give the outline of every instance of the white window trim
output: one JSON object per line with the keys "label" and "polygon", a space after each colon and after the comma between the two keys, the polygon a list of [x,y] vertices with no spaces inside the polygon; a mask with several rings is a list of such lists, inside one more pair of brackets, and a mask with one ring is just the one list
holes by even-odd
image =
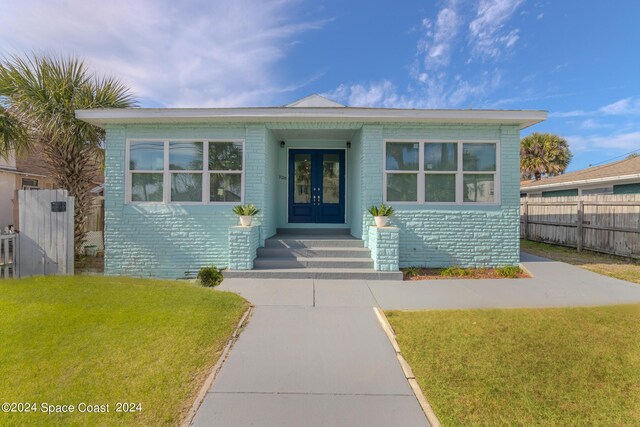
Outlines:
{"label": "white window trim", "polygon": [[[155,138],[127,138],[125,146],[125,204],[142,205],[230,205],[244,204],[245,196],[246,145],[244,139],[226,138]],[[169,142],[203,142],[203,165],[202,170],[169,170]],[[132,142],[163,142],[163,170],[130,170],[130,146]],[[209,144],[218,142],[233,142],[242,144],[242,170],[208,170]],[[142,201],[131,201],[131,195],[132,173],[155,173],[163,175],[163,200],[158,202]],[[171,201],[171,177],[172,173],[202,173],[202,201],[189,202],[185,201]],[[210,201],[210,177],[212,173],[241,174],[241,200],[233,202]]]}
{"label": "white window trim", "polygon": [[[458,205],[471,206],[496,206],[501,204],[501,186],[500,175],[501,171],[500,156],[500,140],[471,140],[423,139],[399,139],[391,138],[383,140],[383,203],[402,205],[452,206]],[[424,166],[424,143],[457,143],[457,171],[425,171]],[[463,171],[463,144],[489,144],[495,144],[496,148],[496,171]],[[386,165],[386,151],[387,143],[419,143],[418,162],[418,170],[402,171],[387,170]],[[428,174],[455,174],[456,180],[456,202],[425,202],[425,187],[424,177]],[[494,202],[464,202],[464,174],[494,174]],[[418,193],[417,197],[417,201],[387,201],[387,174],[400,174],[402,173],[413,174],[417,174],[417,189]]]}

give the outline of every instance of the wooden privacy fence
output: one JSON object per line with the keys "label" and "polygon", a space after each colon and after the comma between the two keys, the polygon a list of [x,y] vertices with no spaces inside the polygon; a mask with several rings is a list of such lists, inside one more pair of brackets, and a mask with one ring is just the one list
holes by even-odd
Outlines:
{"label": "wooden privacy fence", "polygon": [[18,248],[18,234],[0,234],[0,278],[10,278],[19,277],[17,258]]}
{"label": "wooden privacy fence", "polygon": [[18,190],[19,204],[19,263],[20,277],[35,275],[66,274],[74,274],[74,198],[69,196],[67,190]]}
{"label": "wooden privacy fence", "polygon": [[587,196],[542,198],[522,198],[520,203],[521,211],[521,237],[525,239],[575,247],[580,251],[584,249],[640,259],[640,195],[585,195]]}

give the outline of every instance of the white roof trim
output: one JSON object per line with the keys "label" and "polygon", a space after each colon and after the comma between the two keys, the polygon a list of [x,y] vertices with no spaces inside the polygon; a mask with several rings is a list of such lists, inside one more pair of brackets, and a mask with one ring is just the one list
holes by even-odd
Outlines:
{"label": "white roof trim", "polygon": [[346,107],[342,108],[274,107],[250,108],[145,108],[76,110],[76,118],[101,127],[111,124],[179,123],[227,123],[304,122],[312,121],[323,122],[402,123],[491,124],[500,124],[517,125],[522,129],[547,119],[547,112],[538,110],[440,110],[372,108]]}
{"label": "white roof trim", "polygon": [[286,107],[292,108],[315,107],[323,108],[340,107],[345,107],[345,105],[336,102],[332,100],[317,94],[314,94],[298,100],[286,105]]}
{"label": "white roof trim", "polygon": [[540,184],[525,187],[521,187],[521,192],[535,191],[537,190],[553,188],[574,187],[583,185],[607,183],[619,181],[640,180],[640,173],[638,174],[634,174],[599,178],[578,180],[560,183]]}

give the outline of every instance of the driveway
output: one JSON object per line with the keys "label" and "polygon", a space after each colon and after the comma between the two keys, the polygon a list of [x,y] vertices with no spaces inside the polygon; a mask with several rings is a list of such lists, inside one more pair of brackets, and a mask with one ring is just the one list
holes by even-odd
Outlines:
{"label": "driveway", "polygon": [[391,345],[379,324],[371,307],[378,306],[384,309],[436,309],[581,306],[640,302],[640,285],[609,278],[569,265],[522,253],[523,266],[533,274],[532,279],[397,281],[284,280],[226,279],[219,289],[238,292],[256,306],[249,323],[234,346],[194,419],[195,426],[231,425],[288,426],[300,425],[315,426],[389,425],[426,426],[427,421],[407,382]]}

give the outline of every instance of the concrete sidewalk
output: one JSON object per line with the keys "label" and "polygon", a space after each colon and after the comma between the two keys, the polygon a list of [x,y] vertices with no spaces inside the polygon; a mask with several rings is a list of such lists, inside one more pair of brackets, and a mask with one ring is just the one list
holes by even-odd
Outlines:
{"label": "concrete sidewalk", "polygon": [[532,279],[470,280],[440,280],[403,282],[331,280],[226,279],[219,289],[238,292],[256,306],[249,323],[230,353],[194,420],[195,426],[299,426],[348,426],[357,425],[380,426],[423,426],[429,424],[406,380],[390,343],[379,324],[371,307],[378,306],[384,309],[441,309],[597,305],[640,302],[640,285],[609,278],[566,264],[523,254],[523,265],[534,275]]}

